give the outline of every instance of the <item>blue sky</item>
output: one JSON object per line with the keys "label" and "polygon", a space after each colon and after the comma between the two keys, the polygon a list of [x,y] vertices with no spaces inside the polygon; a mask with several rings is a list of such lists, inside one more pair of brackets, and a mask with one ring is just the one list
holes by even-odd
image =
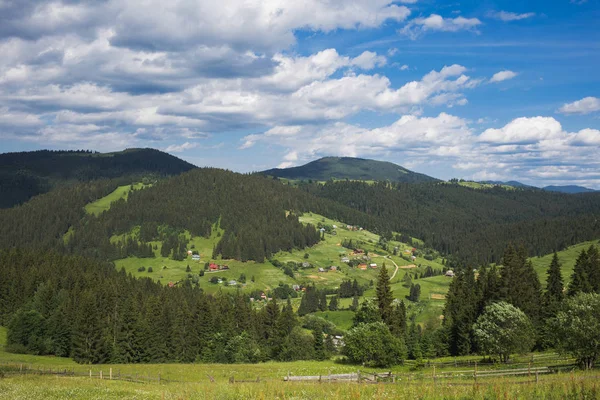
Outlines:
{"label": "blue sky", "polygon": [[242,172],[299,165],[325,155],[352,156],[385,160],[443,179],[516,180],[535,185],[577,184],[600,189],[600,4],[599,0],[507,1],[350,0],[346,1],[306,0],[297,3],[286,0],[171,0],[110,0],[78,1],[0,0],[0,150],[4,152],[43,149],[87,149],[111,152],[129,147],[158,147],[199,166],[215,166]]}

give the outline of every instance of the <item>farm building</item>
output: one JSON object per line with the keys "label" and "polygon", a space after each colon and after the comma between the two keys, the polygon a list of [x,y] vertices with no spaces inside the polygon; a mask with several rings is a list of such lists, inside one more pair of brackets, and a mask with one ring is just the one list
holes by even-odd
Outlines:
{"label": "farm building", "polygon": [[366,270],[367,268],[367,264],[360,264],[359,263],[358,268],[362,270]]}
{"label": "farm building", "polygon": [[223,270],[227,270],[229,269],[228,265],[219,265],[219,268]]}
{"label": "farm building", "polygon": [[214,263],[210,263],[209,266],[209,270],[211,271],[215,271],[219,270],[219,266],[218,265]]}
{"label": "farm building", "polygon": [[302,268],[310,268],[310,266],[311,266],[309,262],[302,262]]}
{"label": "farm building", "polygon": [[199,255],[195,254],[197,255],[192,255],[192,260],[197,261],[201,260],[200,259],[200,255]]}
{"label": "farm building", "polygon": [[345,263],[349,263],[350,261],[351,260],[347,257],[342,257],[341,260],[341,262]]}
{"label": "farm building", "polygon": [[325,269],[320,267],[319,269],[318,267],[318,272],[321,272],[322,273],[327,271]]}
{"label": "farm building", "polygon": [[355,249],[353,252],[353,254],[357,255],[358,254],[364,254],[364,250],[360,249]]}
{"label": "farm building", "polygon": [[234,280],[230,280],[228,283],[229,286],[236,286],[237,284],[238,283]]}
{"label": "farm building", "polygon": [[336,266],[330,266],[330,270],[333,271],[337,271],[338,267]]}
{"label": "farm building", "polygon": [[301,285],[294,284],[293,286],[292,284],[292,289],[295,291],[299,291],[301,289],[300,286]]}
{"label": "farm building", "polygon": [[445,276],[450,277],[454,277],[455,275],[453,271],[452,270],[448,270],[445,274]]}
{"label": "farm building", "polygon": [[192,250],[188,250],[187,253],[188,255],[192,255]]}
{"label": "farm building", "polygon": [[373,269],[377,268],[377,264],[376,263],[372,263],[369,265],[371,269],[372,267]]}

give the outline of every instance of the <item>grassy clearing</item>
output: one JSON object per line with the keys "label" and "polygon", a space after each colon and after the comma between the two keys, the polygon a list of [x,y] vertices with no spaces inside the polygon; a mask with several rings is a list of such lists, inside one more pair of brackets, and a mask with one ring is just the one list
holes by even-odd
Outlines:
{"label": "grassy clearing", "polygon": [[[587,250],[591,245],[600,246],[600,241],[596,240],[577,244],[570,247],[557,253],[559,261],[562,267],[561,271],[564,282],[566,286],[570,281],[570,280],[576,260],[582,250]],[[531,261],[538,275],[543,287],[545,287],[547,276],[547,271],[552,259],[553,254],[549,254],[544,256],[531,258]]]}
{"label": "grassy clearing", "polygon": [[85,209],[88,214],[98,215],[110,208],[112,202],[116,201],[122,198],[127,199],[132,186],[133,186],[133,190],[138,190],[144,188],[148,186],[141,183],[137,183],[132,185],[125,185],[119,187],[109,194],[93,202],[86,205]]}

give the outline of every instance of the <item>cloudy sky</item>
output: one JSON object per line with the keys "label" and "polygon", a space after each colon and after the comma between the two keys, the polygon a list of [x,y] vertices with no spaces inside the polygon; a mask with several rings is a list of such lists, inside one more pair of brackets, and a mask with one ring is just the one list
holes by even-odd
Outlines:
{"label": "cloudy sky", "polygon": [[111,151],[132,147],[160,148],[200,166],[216,166],[243,172],[298,165],[325,155],[350,156],[387,160],[442,179],[517,180],[534,185],[579,184],[600,189],[600,0],[507,1],[361,0],[90,0],[84,1],[0,0],[0,152],[48,148]]}

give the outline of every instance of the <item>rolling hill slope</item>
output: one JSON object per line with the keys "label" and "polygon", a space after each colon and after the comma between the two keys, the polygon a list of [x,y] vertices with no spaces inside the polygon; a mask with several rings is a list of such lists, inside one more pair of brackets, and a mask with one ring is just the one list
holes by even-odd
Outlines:
{"label": "rolling hill slope", "polygon": [[276,168],[260,172],[264,175],[295,180],[308,180],[325,181],[331,179],[342,179],[372,181],[386,181],[411,183],[424,182],[434,182],[438,180],[429,176],[411,171],[393,163],[366,159],[346,157],[325,157],[302,166],[283,169]]}
{"label": "rolling hill slope", "polygon": [[87,151],[52,151],[46,150],[30,152],[10,153],[0,154],[0,208],[5,208],[20,204],[39,194],[45,193],[57,187],[80,182],[87,182],[100,179],[106,179],[130,177],[130,182],[148,175],[160,177],[176,175],[194,168],[195,166],[169,154],[153,149],[128,149],[124,151],[112,153],[94,153]]}

